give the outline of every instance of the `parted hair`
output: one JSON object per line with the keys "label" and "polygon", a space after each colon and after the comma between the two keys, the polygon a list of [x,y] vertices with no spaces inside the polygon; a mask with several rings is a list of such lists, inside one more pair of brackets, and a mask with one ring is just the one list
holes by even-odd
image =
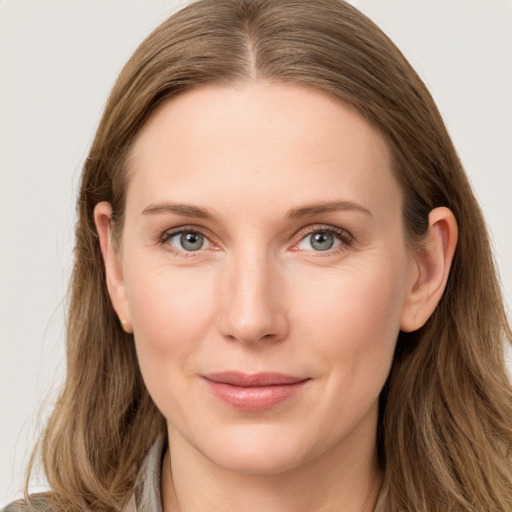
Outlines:
{"label": "parted hair", "polygon": [[165,421],[149,395],[141,375],[132,336],[122,330],[107,293],[104,268],[92,211],[101,200],[111,202],[115,239],[122,237],[125,198],[129,181],[126,170],[131,147],[148,118],[164,101],[205,84],[234,84],[253,80],[297,84],[315,89],[348,104],[385,136],[393,155],[393,171],[404,193],[403,215],[407,241],[412,250],[418,250],[427,231],[429,211],[442,205],[451,209],[458,223],[459,239],[445,292],[436,310],[419,331],[399,334],[390,376],[380,396],[378,431],[378,460],[384,475],[382,491],[385,511],[444,512],[510,512],[512,508],[512,393],[504,359],[504,348],[511,338],[484,219],[444,124],[428,90],[402,54],[375,24],[353,7],[340,0],[199,0],[183,8],[158,27],[138,48],[120,73],[110,96],[84,167],[78,196],[74,269],[70,285],[67,330],[67,372],[64,386],[39,443],[39,454],[51,488],[47,496],[52,509],[118,511],[125,507],[137,484],[137,472],[152,442],[165,431]]}

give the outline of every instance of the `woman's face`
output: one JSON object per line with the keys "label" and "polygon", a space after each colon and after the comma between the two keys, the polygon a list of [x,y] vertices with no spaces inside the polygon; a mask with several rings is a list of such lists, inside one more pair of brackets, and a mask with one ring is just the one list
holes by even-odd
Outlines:
{"label": "woman's face", "polygon": [[390,370],[396,340],[416,273],[414,259],[405,246],[401,212],[402,194],[392,173],[390,152],[382,136],[350,108],[318,92],[297,86],[255,82],[237,87],[211,86],[199,88],[169,101],[153,115],[138,137],[130,160],[125,223],[118,259],[120,272],[109,271],[116,291],[112,299],[120,317],[132,323],[141,370],[150,394],[167,419],[172,453],[188,453],[224,468],[245,472],[278,472],[328,457],[371,456],[375,450],[378,398]]}

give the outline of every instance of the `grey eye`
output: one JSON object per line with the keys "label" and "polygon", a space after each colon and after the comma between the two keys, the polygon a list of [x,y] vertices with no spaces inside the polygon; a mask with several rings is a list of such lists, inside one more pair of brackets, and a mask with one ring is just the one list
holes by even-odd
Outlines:
{"label": "grey eye", "polygon": [[310,242],[311,246],[314,250],[321,251],[329,250],[333,247],[335,240],[334,235],[330,233],[322,232],[318,232],[310,235]]}
{"label": "grey eye", "polygon": [[306,236],[299,242],[298,247],[303,250],[320,252],[329,250],[340,246],[342,243],[340,236],[335,233],[324,230],[320,230],[309,234]]}
{"label": "grey eye", "polygon": [[201,249],[204,243],[204,238],[202,234],[196,233],[185,233],[180,236],[180,242],[182,246],[185,250],[191,251],[195,251]]}
{"label": "grey eye", "polygon": [[206,237],[199,232],[191,231],[184,232],[178,233],[173,236],[169,238],[169,244],[178,249],[183,250],[188,252],[197,251],[203,249],[208,248],[210,244]]}

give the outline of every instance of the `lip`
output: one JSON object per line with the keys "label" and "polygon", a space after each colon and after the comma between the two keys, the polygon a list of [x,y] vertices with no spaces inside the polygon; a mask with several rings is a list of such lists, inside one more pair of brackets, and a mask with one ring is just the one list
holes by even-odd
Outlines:
{"label": "lip", "polygon": [[226,403],[239,409],[250,411],[260,411],[271,408],[295,396],[310,379],[278,373],[263,373],[247,374],[239,372],[223,372],[208,374],[202,376],[214,395]]}

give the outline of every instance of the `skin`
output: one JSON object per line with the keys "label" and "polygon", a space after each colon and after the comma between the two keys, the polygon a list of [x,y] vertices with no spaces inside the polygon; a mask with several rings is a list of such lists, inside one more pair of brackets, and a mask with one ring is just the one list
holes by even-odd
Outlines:
{"label": "skin", "polygon": [[[152,116],[137,139],[130,158],[125,224],[120,246],[111,243],[110,204],[97,204],[95,217],[107,271],[107,283],[112,302],[126,330],[133,332],[142,373],[151,396],[167,420],[170,451],[165,455],[162,478],[163,511],[354,511],[373,510],[382,479],[376,467],[376,432],[379,394],[388,376],[399,330],[418,329],[432,313],[444,289],[456,240],[456,224],[450,211],[442,207],[431,212],[429,236],[420,254],[406,248],[401,212],[402,192],[391,170],[391,153],[383,137],[349,107],[318,92],[298,86],[255,81],[234,87],[204,86],[169,101]],[[231,369],[248,373],[277,372],[309,379],[295,396],[263,411],[243,411],[216,398],[202,376]],[[199,250],[187,252],[181,244],[179,230],[203,233],[205,242]],[[319,251],[312,245],[311,234],[333,229],[331,250]]]}

